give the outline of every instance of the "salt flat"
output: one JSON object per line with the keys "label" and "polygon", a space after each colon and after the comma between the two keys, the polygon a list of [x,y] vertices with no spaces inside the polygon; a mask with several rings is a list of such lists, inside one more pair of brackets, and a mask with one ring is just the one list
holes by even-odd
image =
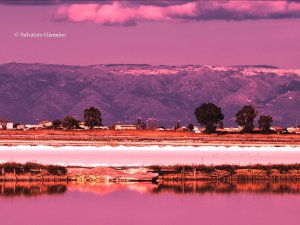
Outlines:
{"label": "salt flat", "polygon": [[300,147],[290,147],[292,146],[280,147],[267,146],[259,147],[242,147],[234,146],[230,147],[220,146],[202,146],[198,147],[186,146],[166,146],[162,147],[158,146],[147,146],[143,147],[133,146],[107,146],[95,147],[91,146],[79,147],[66,146],[62,147],[42,146],[0,146],[0,162],[12,161],[21,162],[25,162],[29,161],[47,164],[74,165],[85,166],[137,166],[154,165],[197,164],[213,165],[228,164],[238,164],[242,165],[257,164],[283,164],[300,163]]}

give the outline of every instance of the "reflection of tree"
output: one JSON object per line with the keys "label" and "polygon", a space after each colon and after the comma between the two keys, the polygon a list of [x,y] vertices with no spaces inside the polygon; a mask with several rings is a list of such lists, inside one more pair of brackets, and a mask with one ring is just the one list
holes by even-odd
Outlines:
{"label": "reflection of tree", "polygon": [[9,197],[16,197],[21,196],[30,197],[34,197],[42,195],[47,195],[62,194],[66,192],[67,188],[66,184],[50,184],[30,183],[23,184],[13,183],[0,183],[0,196]]}
{"label": "reflection of tree", "polygon": [[36,182],[28,183],[0,183],[0,196],[7,197],[36,197],[44,195],[58,195],[66,193],[68,185],[70,190],[80,189],[82,192],[86,188],[89,193],[91,191],[96,193],[107,194],[122,189],[126,189],[131,191],[136,190],[140,192],[142,190],[149,193],[156,194],[164,193],[185,194],[193,194],[216,193],[226,194],[241,193],[247,192],[248,193],[267,193],[280,194],[285,193],[296,194],[300,194],[300,182],[266,182],[262,181],[256,182],[244,182],[240,183],[234,182],[230,183],[202,181],[195,181],[177,182],[170,181],[156,184],[154,183],[141,182],[131,183],[116,183],[106,184],[100,183],[95,185],[87,183],[81,185],[72,183],[66,184],[68,183],[40,183]]}
{"label": "reflection of tree", "polygon": [[300,193],[300,182],[269,182],[265,181],[253,182],[243,182],[239,183],[235,182],[229,183],[219,182],[199,181],[173,182],[163,182],[158,184],[156,188],[152,189],[152,193],[161,193],[165,192],[182,193],[188,194],[189,193],[210,193],[214,192],[219,193],[237,193],[241,192],[260,193]]}

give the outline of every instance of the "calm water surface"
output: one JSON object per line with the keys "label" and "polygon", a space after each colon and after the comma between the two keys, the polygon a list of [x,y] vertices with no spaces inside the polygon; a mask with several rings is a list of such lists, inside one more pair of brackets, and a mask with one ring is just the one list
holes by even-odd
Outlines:
{"label": "calm water surface", "polygon": [[224,184],[188,183],[184,185],[168,183],[160,186],[148,183],[136,184],[87,184],[83,185],[73,184],[50,184],[44,185],[23,183],[25,184],[0,184],[0,208],[1,224],[10,225],[31,225],[35,224],[44,225],[64,224],[69,225],[92,225],[96,224],[111,225],[179,225],[183,224],[194,225],[265,225],[269,224],[276,225],[294,225],[299,224],[300,192],[299,184],[245,184],[232,185]]}

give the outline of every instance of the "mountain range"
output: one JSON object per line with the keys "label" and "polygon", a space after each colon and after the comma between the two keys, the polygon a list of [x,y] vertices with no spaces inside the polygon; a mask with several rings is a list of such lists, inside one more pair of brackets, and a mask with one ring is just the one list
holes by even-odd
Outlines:
{"label": "mountain range", "polygon": [[22,123],[34,123],[40,120],[48,120],[59,119],[69,115],[82,119],[84,109],[91,106],[101,109],[104,125],[110,125],[116,123],[134,123],[138,117],[145,121],[149,118],[155,118],[158,124],[164,126],[174,126],[178,119],[183,126],[190,122],[197,124],[194,114],[195,108],[205,102],[212,102],[220,106],[225,117],[224,126],[235,126],[235,114],[243,105],[248,104],[254,105],[260,115],[264,114],[272,115],[274,119],[274,124],[287,127],[295,125],[300,119],[300,69],[282,69],[270,66],[259,65],[255,66],[212,66],[192,65],[176,66],[137,64],[118,64],[79,66],[40,64],[6,63],[0,65],[0,118],[7,118],[12,121]]}

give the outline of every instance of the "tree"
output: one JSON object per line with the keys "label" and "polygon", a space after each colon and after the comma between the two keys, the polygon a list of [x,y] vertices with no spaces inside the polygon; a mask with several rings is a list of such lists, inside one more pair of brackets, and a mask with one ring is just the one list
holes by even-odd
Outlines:
{"label": "tree", "polygon": [[211,133],[215,132],[216,128],[215,124],[220,124],[224,118],[224,116],[222,113],[221,108],[212,103],[203,103],[200,107],[196,108],[194,113],[198,122],[206,127],[205,132],[207,133]]}
{"label": "tree", "polygon": [[0,125],[3,130],[6,130],[7,128],[7,126],[8,120],[1,118],[0,119]]}
{"label": "tree", "polygon": [[191,123],[189,123],[187,127],[189,131],[193,131],[194,129],[194,125]]}
{"label": "tree", "polygon": [[241,110],[236,113],[236,122],[238,125],[243,127],[243,132],[250,133],[251,133],[254,127],[254,120],[257,114],[257,112],[253,106],[251,105],[245,105]]}
{"label": "tree", "polygon": [[269,133],[271,132],[270,128],[272,124],[273,120],[272,116],[261,115],[258,121],[259,127],[261,129],[262,133]]}
{"label": "tree", "polygon": [[54,120],[52,123],[52,128],[55,130],[59,129],[62,124],[62,121],[60,120]]}
{"label": "tree", "polygon": [[180,121],[178,120],[175,125],[175,130],[179,129],[180,127],[181,129]]}
{"label": "tree", "polygon": [[140,119],[142,118],[138,118],[137,121],[137,130],[145,130],[146,128],[146,124]]}
{"label": "tree", "polygon": [[62,127],[63,127],[70,130],[71,129],[75,129],[79,128],[79,120],[78,120],[75,118],[71,116],[69,116],[65,117],[62,121]]}
{"label": "tree", "polygon": [[102,126],[102,122],[101,113],[99,109],[92,107],[91,107],[84,110],[84,120],[85,126],[91,127],[90,128],[90,129],[94,128],[96,126]]}

